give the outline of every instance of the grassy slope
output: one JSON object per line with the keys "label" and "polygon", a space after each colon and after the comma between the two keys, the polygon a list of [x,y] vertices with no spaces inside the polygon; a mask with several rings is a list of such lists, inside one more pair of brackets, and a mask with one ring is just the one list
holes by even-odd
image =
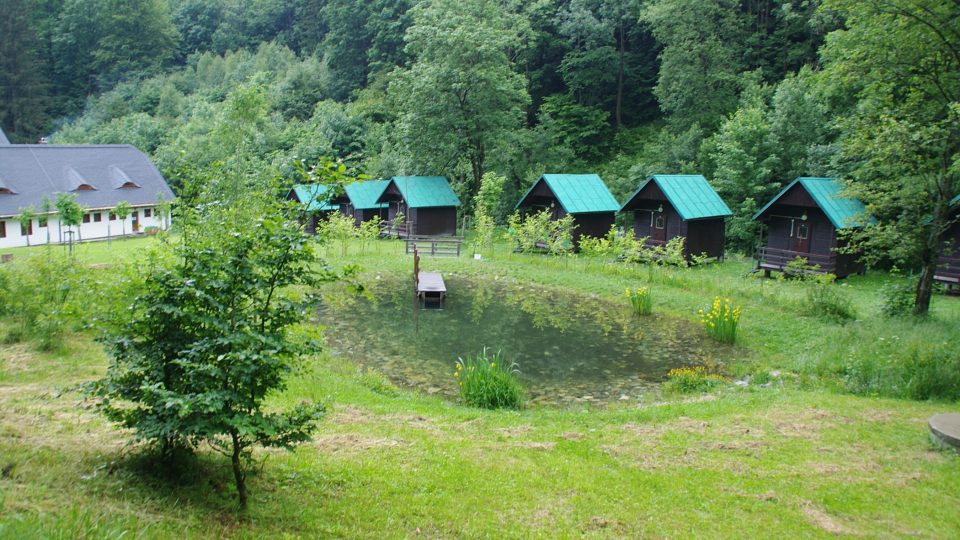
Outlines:
{"label": "grassy slope", "polygon": [[[104,369],[105,357],[87,337],[77,336],[64,356],[38,354],[24,344],[0,348],[0,537],[113,536],[129,530],[128,537],[304,536],[393,537],[415,536],[448,537],[696,536],[701,537],[865,535],[955,537],[960,533],[958,456],[930,449],[924,420],[930,415],[957,406],[848,396],[820,389],[802,390],[795,384],[723,390],[715,394],[603,409],[533,409],[520,412],[482,412],[412,392],[395,391],[330,357],[321,357],[276,401],[287,404],[303,398],[329,400],[334,411],[313,442],[292,452],[261,453],[262,472],[251,480],[252,510],[244,521],[234,516],[227,459],[204,451],[190,480],[173,486],[145,473],[129,438],[90,412],[68,386],[91,378]],[[958,300],[937,298],[935,319],[918,325],[875,318],[877,275],[848,281],[863,320],[843,327],[796,315],[799,285],[743,278],[749,264],[736,261],[703,270],[652,272],[526,256],[509,257],[502,251],[492,259],[424,260],[424,269],[500,274],[619,298],[625,286],[652,285],[656,310],[687,318],[721,289],[744,304],[742,355],[734,370],[749,371],[760,365],[795,368],[814,356],[851,354],[887,333],[911,342],[932,335],[957,345]],[[395,244],[382,243],[357,259],[372,272],[409,272],[410,259],[399,254]],[[83,257],[102,263],[114,256],[92,245]]]}

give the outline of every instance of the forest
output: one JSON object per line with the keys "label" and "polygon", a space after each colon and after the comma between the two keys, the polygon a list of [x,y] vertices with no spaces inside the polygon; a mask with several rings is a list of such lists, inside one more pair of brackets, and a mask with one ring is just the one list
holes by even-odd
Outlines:
{"label": "forest", "polygon": [[960,190],[960,2],[935,0],[539,0],[531,3],[508,0],[375,0],[361,3],[344,0],[0,0],[5,25],[0,35],[0,124],[14,142],[32,142],[45,135],[57,143],[130,143],[149,153],[177,191],[189,177],[214,167],[232,189],[278,175],[293,180],[299,163],[314,164],[323,156],[344,161],[353,172],[374,176],[433,174],[449,176],[467,209],[485,171],[508,177],[498,217],[502,223],[519,195],[543,172],[598,172],[620,200],[653,173],[699,173],[707,176],[736,214],[727,225],[728,249],[750,254],[757,236],[751,213],[796,176],[841,176],[879,222],[851,240],[866,248],[870,264],[932,273],[941,233],[949,226],[949,201]]}

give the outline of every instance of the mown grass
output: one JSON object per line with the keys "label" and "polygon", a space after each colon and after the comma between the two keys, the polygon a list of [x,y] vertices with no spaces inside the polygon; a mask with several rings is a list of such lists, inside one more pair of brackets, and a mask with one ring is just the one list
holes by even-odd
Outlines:
{"label": "mown grass", "polygon": [[[846,283],[861,319],[843,326],[800,314],[804,285],[748,278],[749,262],[739,260],[695,270],[633,268],[590,261],[508,254],[504,248],[491,258],[422,261],[423,269],[498,275],[601,295],[622,303],[624,287],[650,286],[657,294],[657,311],[690,320],[718,294],[734,297],[744,307],[735,360],[726,368],[735,375],[771,368],[790,371],[766,387],[725,385],[709,394],[674,396],[662,401],[610,406],[483,411],[388,385],[381,377],[320,353],[275,401],[286,406],[306,398],[327,401],[333,410],[313,441],[292,452],[258,452],[259,470],[250,481],[252,507],[246,518],[236,515],[227,459],[205,448],[177,481],[154,475],[128,434],[107,424],[87,407],[72,386],[102,374],[107,361],[88,335],[74,335],[63,353],[38,353],[27,345],[0,345],[0,538],[339,537],[740,537],[919,536],[949,538],[960,535],[959,456],[932,448],[925,423],[930,414],[958,408],[956,404],[856,396],[843,393],[833,367],[852,354],[896,354],[878,343],[887,334],[920,346],[957,347],[958,300],[936,297],[933,317],[921,324],[878,317],[880,274],[852,278]],[[411,261],[396,243],[380,242],[362,254],[352,245],[346,259],[331,251],[332,264],[357,261],[373,274],[411,271]],[[109,263],[116,255],[109,252],[89,258],[90,263]]]}

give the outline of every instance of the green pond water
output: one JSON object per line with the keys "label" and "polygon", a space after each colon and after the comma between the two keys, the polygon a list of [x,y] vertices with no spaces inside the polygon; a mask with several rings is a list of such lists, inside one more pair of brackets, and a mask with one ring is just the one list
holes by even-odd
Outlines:
{"label": "green pond water", "polygon": [[398,385],[454,397],[458,389],[453,375],[457,358],[479,353],[484,348],[502,351],[505,361],[516,363],[528,396],[532,402],[554,403],[635,400],[674,367],[699,363],[716,352],[716,345],[705,343],[701,329],[693,323],[663,316],[637,317],[631,313],[626,299],[621,303],[606,301],[590,295],[573,294],[542,287],[519,284],[513,280],[444,275],[449,295],[442,310],[414,309],[412,280],[377,275],[368,281],[373,299],[337,294],[320,309],[319,322],[327,327],[326,337],[335,354],[381,372]]}

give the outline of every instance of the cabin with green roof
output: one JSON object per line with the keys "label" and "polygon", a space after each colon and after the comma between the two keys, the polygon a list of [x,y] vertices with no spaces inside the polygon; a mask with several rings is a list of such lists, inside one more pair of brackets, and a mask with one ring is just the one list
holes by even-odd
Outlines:
{"label": "cabin with green roof", "polygon": [[371,180],[369,181],[358,181],[346,185],[343,193],[332,199],[331,203],[339,205],[340,212],[354,218],[356,226],[377,216],[382,220],[387,220],[387,203],[378,203],[377,200],[386,188],[389,182],[388,180]]}
{"label": "cabin with green roof", "polygon": [[339,211],[340,206],[333,201],[334,194],[328,185],[320,184],[301,184],[293,187],[287,194],[287,199],[299,202],[302,206],[305,232],[315,234],[318,222],[333,212]]}
{"label": "cabin with green roof", "polygon": [[537,180],[516,204],[515,209],[530,213],[548,210],[552,212],[552,218],[558,220],[569,214],[574,217],[575,228],[573,232],[573,241],[575,248],[579,246],[580,236],[604,237],[614,223],[615,214],[619,209],[619,205],[602,180],[597,174],[544,174]]}
{"label": "cabin with green roof", "polygon": [[691,255],[701,255],[722,259],[724,254],[725,234],[725,219],[733,214],[703,175],[669,175],[657,174],[646,179],[620,208],[621,212],[633,212],[635,238],[646,238],[645,243],[648,247],[661,246],[678,237],[684,237],[684,256],[689,259]]}
{"label": "cabin with green roof", "polygon": [[375,202],[379,204],[387,204],[387,219],[392,222],[399,213],[403,213],[406,226],[398,233],[402,236],[407,235],[434,236],[452,236],[456,234],[457,218],[457,210],[461,202],[452,189],[446,177],[438,176],[393,176]]}
{"label": "cabin with green roof", "polygon": [[951,208],[950,217],[951,223],[943,237],[943,247],[940,254],[938,266],[933,279],[947,285],[951,292],[955,292],[956,288],[960,283],[960,195],[956,195],[949,203]]}
{"label": "cabin with green roof", "polygon": [[858,255],[839,252],[847,243],[838,235],[839,231],[860,227],[872,221],[861,201],[841,195],[843,186],[839,179],[799,177],[784,188],[752,217],[761,223],[758,240],[757,267],[764,270],[767,275],[772,271],[783,271],[789,263],[799,257],[806,259],[809,265],[818,265],[820,273],[832,273],[841,278],[854,273],[863,273],[865,268]]}

